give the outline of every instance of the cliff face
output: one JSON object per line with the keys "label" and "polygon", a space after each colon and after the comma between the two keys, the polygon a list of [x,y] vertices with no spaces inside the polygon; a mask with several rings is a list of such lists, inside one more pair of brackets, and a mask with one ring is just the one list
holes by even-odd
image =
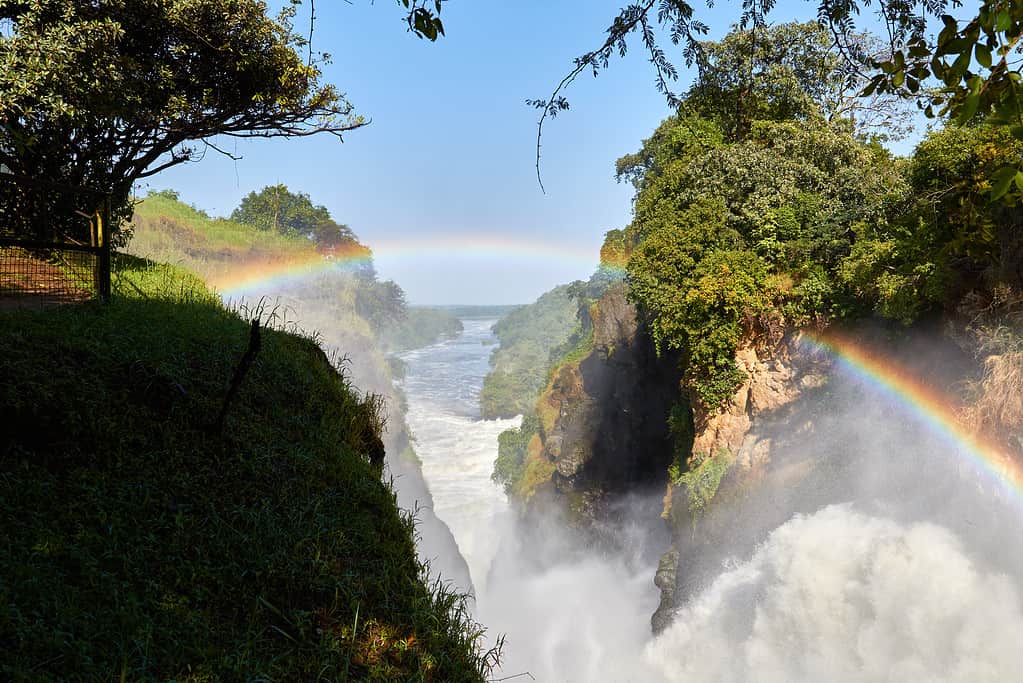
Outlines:
{"label": "cliff face", "polygon": [[538,401],[542,458],[554,466],[547,490],[568,503],[571,520],[584,526],[606,518],[616,496],[663,487],[672,457],[672,444],[668,426],[668,412],[678,399],[679,375],[675,358],[659,358],[648,337],[639,326],[635,308],[626,300],[624,284],[613,284],[590,310],[593,348],[581,358],[560,366]]}
{"label": "cliff face", "polygon": [[[816,401],[807,398],[818,394],[826,383],[827,363],[821,358],[798,353],[798,337],[787,337],[772,346],[744,346],[736,353],[736,363],[748,376],[722,411],[711,414],[694,411],[693,462],[711,459],[725,472],[710,491],[691,491],[684,485],[669,483],[664,513],[672,532],[672,543],[659,564],[655,581],[662,594],[661,602],[651,621],[655,633],[667,626],[677,605],[719,572],[722,562],[739,547],[751,546],[792,514],[785,497],[776,495],[778,491],[801,484],[812,472],[816,463],[812,459],[788,458],[783,462],[773,456],[780,451],[790,452],[778,442],[803,438],[814,429]],[[738,500],[746,501],[744,505],[727,504]]]}
{"label": "cliff face", "polygon": [[[724,409],[713,415],[693,415],[696,426],[692,464],[716,454],[722,473],[709,489],[698,490],[692,479],[669,485],[664,514],[673,538],[658,567],[655,582],[661,592],[661,602],[651,621],[655,633],[669,625],[676,610],[708,586],[730,559],[748,557],[769,533],[796,514],[810,514],[829,504],[851,502],[875,507],[884,515],[919,517],[938,522],[970,539],[996,528],[1005,512],[998,489],[966,472],[957,459],[939,455],[950,448],[929,426],[906,415],[905,406],[898,396],[886,401],[869,380],[834,362],[833,358],[792,335],[767,348],[742,347],[736,360],[749,376]],[[1001,436],[1007,452],[1020,456],[1013,399],[1023,376],[1023,358],[1005,354],[983,357],[958,345],[936,328],[890,334],[867,323],[848,333],[853,343],[877,350],[895,365],[945,396],[966,395],[969,402],[959,406],[963,427]],[[1004,410],[993,418],[995,401]]]}
{"label": "cliff face", "polygon": [[[721,411],[692,413],[693,439],[686,465],[670,484],[667,477],[677,447],[668,428],[672,406],[684,405],[678,358],[658,357],[621,285],[615,285],[591,307],[592,343],[587,351],[556,369],[537,406],[541,434],[530,443],[529,458],[542,464],[543,477],[526,509],[534,517],[550,516],[552,508],[569,511],[566,520],[581,529],[611,536],[629,494],[667,487],[663,510],[632,510],[650,527],[660,511],[669,533],[653,581],[661,592],[661,602],[651,621],[655,633],[667,627],[680,607],[707,587],[728,561],[749,557],[773,530],[798,514],[811,514],[826,505],[847,502],[875,506],[881,515],[896,514],[933,520],[970,538],[981,528],[996,529],[1004,508],[995,495],[978,504],[976,480],[964,486],[964,474],[955,462],[933,457],[944,447],[927,425],[906,417],[897,407],[880,399],[876,388],[795,331],[771,343],[751,341],[739,347],[735,359],[746,378]],[[852,342],[874,350],[913,377],[921,378],[941,396],[967,395],[961,410],[964,422],[987,434],[1000,431],[1008,448],[1021,452],[1020,388],[1023,384],[1023,355],[1011,349],[985,358],[977,349],[986,346],[973,337],[949,335],[950,321],[909,329],[865,321],[847,333]],[[657,543],[656,533],[645,541]]]}

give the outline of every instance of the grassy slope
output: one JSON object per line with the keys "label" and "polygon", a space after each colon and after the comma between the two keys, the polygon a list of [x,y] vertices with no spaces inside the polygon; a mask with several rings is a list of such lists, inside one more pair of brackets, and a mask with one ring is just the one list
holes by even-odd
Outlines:
{"label": "grassy slope", "polygon": [[271,264],[304,260],[316,254],[315,245],[305,238],[255,230],[248,226],[224,219],[213,219],[181,202],[159,195],[152,195],[136,205],[133,221],[133,237],[129,246],[131,253],[161,262],[166,262],[185,267],[197,273],[206,281],[216,285],[238,268],[239,263],[256,262]]}
{"label": "grassy slope", "polygon": [[116,280],[118,298],[108,307],[83,306],[0,314],[0,529],[0,679],[63,680],[243,680],[272,679],[481,680],[470,628],[451,615],[458,600],[425,588],[413,549],[411,521],[398,515],[392,494],[365,458],[377,421],[373,404],[361,400],[315,344],[305,338],[269,330],[220,435],[209,428],[248,339],[247,323],[221,307],[198,280],[176,269],[123,258]]}

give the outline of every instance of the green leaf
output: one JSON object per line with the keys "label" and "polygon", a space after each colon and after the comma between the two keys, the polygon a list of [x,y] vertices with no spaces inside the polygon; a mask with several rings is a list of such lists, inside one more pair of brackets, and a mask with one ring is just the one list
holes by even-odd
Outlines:
{"label": "green leaf", "polygon": [[960,54],[960,55],[953,63],[951,67],[951,71],[957,78],[961,78],[966,72],[971,60],[971,53],[968,51]]}
{"label": "green leaf", "polygon": [[991,178],[992,187],[991,192],[992,201],[1002,198],[1008,191],[1013,181],[1021,173],[1013,166],[1005,166],[993,174]]}
{"label": "green leaf", "polygon": [[975,48],[976,58],[978,63],[985,68],[990,68],[992,63],[992,57],[990,49],[986,46],[980,43],[978,43]]}
{"label": "green leaf", "polygon": [[1014,182],[1016,186],[1019,191],[1023,192],[1023,172],[1017,172],[1014,178]]}
{"label": "green leaf", "polygon": [[875,77],[870,82],[863,90],[860,94],[861,97],[868,97],[872,95],[877,89],[881,81],[881,78]]}
{"label": "green leaf", "polygon": [[997,13],[995,20],[995,30],[999,32],[1009,31],[1011,24],[1011,18],[1008,10],[1004,9]]}
{"label": "green leaf", "polygon": [[1023,141],[1023,126],[1018,125],[1010,127],[1010,134],[1015,138],[1019,140]]}
{"label": "green leaf", "polygon": [[925,45],[920,44],[912,46],[908,53],[911,58],[918,59],[929,56],[930,54],[930,49]]}
{"label": "green leaf", "polygon": [[961,126],[968,122],[976,113],[980,103],[980,96],[975,94],[970,94],[965,99],[961,107],[958,112],[956,123]]}
{"label": "green leaf", "polygon": [[969,39],[965,38],[957,38],[950,41],[945,45],[944,44],[942,54],[961,53],[966,53],[968,57],[973,45]]}

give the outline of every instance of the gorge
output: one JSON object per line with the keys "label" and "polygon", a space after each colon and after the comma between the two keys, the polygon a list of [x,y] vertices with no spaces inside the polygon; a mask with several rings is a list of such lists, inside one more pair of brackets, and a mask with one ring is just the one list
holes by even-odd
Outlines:
{"label": "gorge", "polygon": [[[848,358],[808,339],[788,340],[771,354],[744,353],[752,380],[740,390],[742,410],[696,437],[736,449],[714,495],[697,513],[684,486],[674,486],[664,522],[660,517],[661,494],[606,496],[582,529],[570,496],[542,490],[529,502],[506,502],[499,486],[490,482],[488,466],[497,454],[496,435],[513,420],[478,420],[478,397],[490,349],[490,320],[465,320],[462,336],[405,354],[410,423],[439,518],[449,525],[469,565],[475,589],[475,614],[492,632],[506,636],[502,675],[530,672],[537,680],[686,681],[934,680],[939,681],[1006,680],[1018,664],[1018,639],[1023,633],[1023,552],[1008,540],[1021,531],[1018,490],[1008,490],[974,462],[968,445],[934,425],[903,395],[852,366]],[[888,345],[887,358],[937,373],[941,361],[947,379],[955,375],[950,349],[916,339]],[[634,451],[606,447],[604,457],[631,458],[633,467],[644,462]],[[576,429],[563,450],[592,438]],[[595,527],[604,543],[588,543]],[[591,481],[599,481],[606,468],[596,469]],[[594,354],[611,341],[597,339]],[[558,419],[578,420],[562,410]]]}

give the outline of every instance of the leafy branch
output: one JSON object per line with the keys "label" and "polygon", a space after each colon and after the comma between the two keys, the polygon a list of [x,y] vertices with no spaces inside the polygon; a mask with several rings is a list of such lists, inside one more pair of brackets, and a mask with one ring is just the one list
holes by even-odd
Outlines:
{"label": "leafy branch", "polygon": [[[540,167],[543,128],[547,119],[556,117],[558,113],[569,109],[569,103],[563,92],[584,71],[590,70],[595,77],[608,66],[613,56],[625,57],[628,48],[627,39],[633,32],[639,32],[650,63],[654,66],[656,89],[666,97],[670,106],[677,108],[682,100],[669,88],[669,83],[678,79],[678,69],[667,57],[656,36],[654,23],[668,29],[671,44],[683,46],[682,54],[687,67],[699,62],[700,45],[696,35],[705,35],[709,28],[694,18],[692,6],[683,0],[645,0],[628,5],[622,9],[605,32],[608,36],[600,46],[576,58],[573,67],[561,80],[546,99],[526,99],[526,104],[541,111],[537,126],[536,157],[535,165],[538,183],[544,192]],[[651,16],[656,6],[656,18]]]}

